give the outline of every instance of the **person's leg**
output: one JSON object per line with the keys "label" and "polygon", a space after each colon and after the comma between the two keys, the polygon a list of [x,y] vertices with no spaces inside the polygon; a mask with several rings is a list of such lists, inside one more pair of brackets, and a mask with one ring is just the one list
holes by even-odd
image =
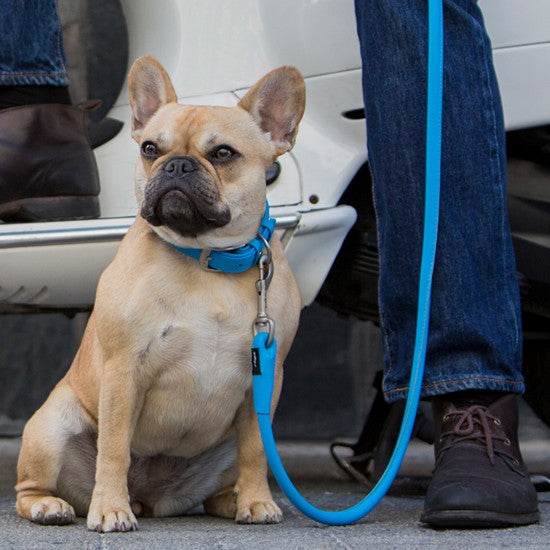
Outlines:
{"label": "person's leg", "polygon": [[0,16],[0,220],[12,222],[98,217],[99,213],[99,180],[97,168],[86,130],[85,109],[72,106],[68,90],[68,77],[65,65],[61,27],[55,0],[3,0]]}
{"label": "person's leg", "polygon": [[3,5],[4,16],[0,17],[0,109],[43,102],[70,103],[68,88],[69,81],[64,56],[62,31],[57,12],[55,0],[4,0]]}
{"label": "person's leg", "polygon": [[69,83],[65,66],[61,28],[57,12],[56,0],[3,0],[2,5],[3,15],[0,19],[0,82],[4,85],[42,85],[65,86]]}
{"label": "person's leg", "polygon": [[[501,108],[487,40],[475,2],[463,0],[445,3],[445,68],[440,229],[434,278],[427,365],[422,397],[470,389],[488,389],[517,393],[524,391],[521,369],[521,332],[517,280],[505,208],[506,162]],[[426,0],[377,2],[358,0],[360,32],[364,62],[364,87],[367,122],[369,162],[373,175],[380,248],[380,304],[387,369],[384,384],[387,400],[394,401],[406,397],[412,355],[422,231],[425,167],[426,65],[427,15]]]}
{"label": "person's leg", "polygon": [[[441,200],[439,238],[433,284],[429,339],[422,397],[444,396],[463,409],[475,404],[485,408],[504,394],[524,392],[521,370],[521,328],[518,286],[505,206],[506,165],[502,111],[492,60],[491,47],[475,0],[445,0],[444,95]],[[363,80],[369,161],[373,176],[380,254],[380,314],[385,357],[384,390],[387,401],[402,399],[407,395],[414,340],[418,279],[421,250],[425,169],[426,68],[427,46],[427,0],[356,0],[357,21],[363,62]],[[505,398],[505,417],[512,408],[508,435],[483,432],[481,439],[492,449],[491,443],[500,438],[515,440],[516,415],[512,399]],[[536,519],[536,496],[521,474],[522,487],[526,490],[524,522]],[[468,418],[472,419],[473,433],[477,434],[486,417],[476,409]],[[441,505],[462,508],[477,505],[464,502]],[[445,447],[439,454],[451,455]],[[516,492],[505,498],[520,498]],[[482,491],[472,488],[470,494]]]}

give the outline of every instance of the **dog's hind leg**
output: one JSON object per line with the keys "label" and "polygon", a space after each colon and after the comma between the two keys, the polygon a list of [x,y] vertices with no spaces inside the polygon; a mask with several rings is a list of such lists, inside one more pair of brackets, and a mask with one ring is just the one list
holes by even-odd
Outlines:
{"label": "dog's hind leg", "polygon": [[57,496],[57,480],[63,463],[66,444],[69,438],[82,431],[88,424],[88,420],[75,395],[69,385],[62,381],[52,392],[46,402],[30,419],[24,429],[22,446],[18,461],[18,482],[15,488],[17,492],[16,508],[18,513],[31,521],[43,524],[65,525],[75,521],[74,508],[68,503]]}
{"label": "dog's hind leg", "polygon": [[237,475],[236,464],[223,474],[220,484],[221,489],[207,499],[203,502],[204,509],[207,514],[219,517],[231,519],[235,519],[237,512],[237,497],[234,486]]}
{"label": "dog's hind leg", "polygon": [[226,487],[208,499],[204,503],[204,509],[207,514],[219,517],[231,519],[235,519],[237,512],[237,496],[235,492],[234,485]]}

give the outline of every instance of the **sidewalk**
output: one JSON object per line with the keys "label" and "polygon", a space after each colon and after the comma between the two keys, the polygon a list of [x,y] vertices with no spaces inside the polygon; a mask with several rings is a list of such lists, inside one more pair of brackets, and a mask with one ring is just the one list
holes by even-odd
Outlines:
{"label": "sidewalk", "polygon": [[[329,527],[320,525],[299,513],[277,489],[273,493],[285,516],[279,525],[255,526],[236,525],[230,521],[201,515],[178,518],[141,519],[138,532],[102,534],[87,531],[84,518],[80,518],[75,525],[60,527],[46,527],[35,525],[18,517],[14,510],[15,466],[20,439],[0,439],[0,549],[117,549],[148,550],[180,548],[260,549],[264,550],[279,549],[388,548],[493,549],[499,547],[514,548],[548,548],[550,540],[550,492],[539,494],[541,522],[537,525],[514,529],[461,531],[445,530],[436,531],[422,526],[418,521],[423,505],[421,492],[433,465],[432,448],[416,440],[411,443],[399,476],[391,492],[371,514],[358,524],[344,527]],[[296,484],[316,506],[333,510],[353,505],[367,493],[365,487],[349,482],[333,463],[329,455],[327,442],[309,443],[283,443],[278,446],[283,460]],[[550,429],[527,422],[522,435],[524,457],[531,471],[550,476]]]}

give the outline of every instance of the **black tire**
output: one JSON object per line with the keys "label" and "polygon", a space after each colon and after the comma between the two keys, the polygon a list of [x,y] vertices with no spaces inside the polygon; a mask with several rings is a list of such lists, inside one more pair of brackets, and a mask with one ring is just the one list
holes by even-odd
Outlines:
{"label": "black tire", "polygon": [[526,390],[524,397],[527,402],[536,414],[550,427],[550,344],[546,341],[526,341],[524,345],[524,351],[523,370],[525,378]]}

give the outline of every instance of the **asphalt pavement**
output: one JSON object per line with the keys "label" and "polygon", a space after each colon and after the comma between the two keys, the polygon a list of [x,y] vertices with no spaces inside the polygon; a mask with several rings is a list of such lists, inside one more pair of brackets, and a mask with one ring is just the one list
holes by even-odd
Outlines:
{"label": "asphalt pavement", "polygon": [[[100,534],[86,530],[85,519],[79,518],[76,524],[64,527],[35,525],[17,516],[14,509],[15,464],[20,444],[20,438],[0,438],[0,549],[118,549],[147,550],[180,548],[259,549],[339,549],[388,548],[493,549],[499,547],[517,549],[550,547],[550,492],[539,492],[540,524],[520,528],[464,530],[436,530],[420,525],[419,520],[423,504],[423,493],[433,465],[432,447],[419,441],[412,441],[399,475],[390,492],[367,517],[355,525],[338,527],[320,525],[297,511],[274,485],[274,495],[284,514],[283,523],[276,525],[236,525],[232,521],[210,517],[201,513],[191,516],[157,519],[141,519],[137,532]],[[366,494],[366,487],[348,480],[333,463],[328,451],[328,442],[284,442],[279,445],[282,458],[297,486],[317,506],[328,509],[340,509],[354,504]],[[529,414],[520,431],[524,458],[531,472],[550,476],[550,431]]]}

